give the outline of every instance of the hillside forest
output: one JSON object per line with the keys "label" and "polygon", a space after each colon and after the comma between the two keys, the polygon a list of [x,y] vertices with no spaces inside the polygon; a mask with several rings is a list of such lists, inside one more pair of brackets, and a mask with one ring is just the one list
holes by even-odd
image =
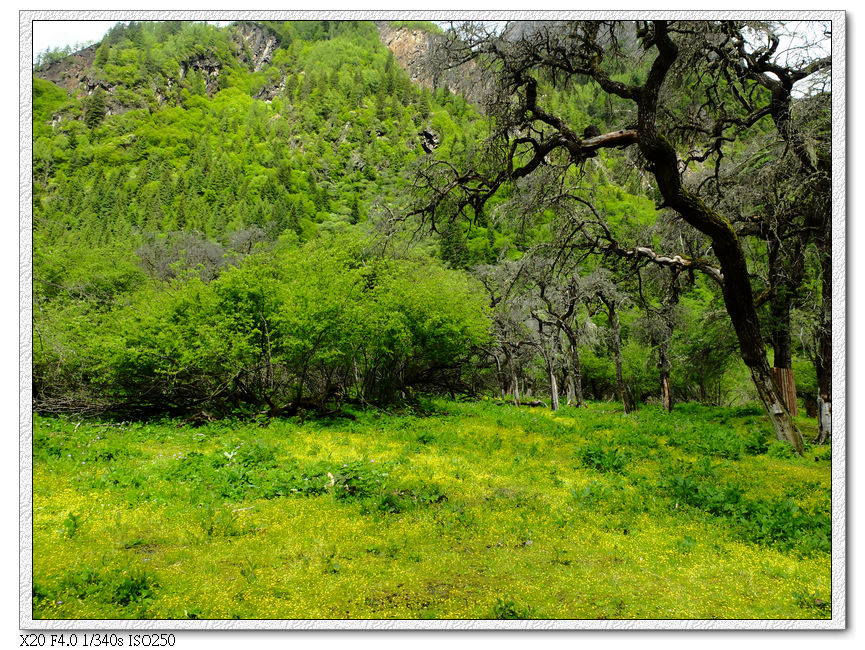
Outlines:
{"label": "hillside forest", "polygon": [[[38,52],[32,74],[32,406],[34,413],[34,618],[829,618],[832,349],[831,22],[688,21],[434,22],[323,21],[119,22],[95,45]],[[681,581],[681,599],[640,572],[649,553],[663,579]],[[323,541],[336,523],[354,532],[351,541]],[[732,565],[747,573],[747,593],[729,576]],[[514,589],[498,597],[489,589],[503,579]],[[211,601],[207,591],[234,595]]]}

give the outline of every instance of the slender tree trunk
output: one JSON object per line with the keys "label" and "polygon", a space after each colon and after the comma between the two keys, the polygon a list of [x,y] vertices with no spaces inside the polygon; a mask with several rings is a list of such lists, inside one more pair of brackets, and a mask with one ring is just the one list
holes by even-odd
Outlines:
{"label": "slender tree trunk", "polygon": [[675,308],[679,301],[678,279],[679,271],[675,269],[670,269],[670,281],[664,299],[664,303],[661,317],[664,328],[662,338],[659,347],[658,363],[662,405],[665,411],[671,412],[673,408],[673,400],[670,379],[670,375],[672,364],[670,358],[670,351],[675,320]]}
{"label": "slender tree trunk", "polygon": [[519,381],[514,366],[512,355],[509,354],[507,359],[510,376],[510,392],[513,398],[515,407],[520,405],[520,392]]}
{"label": "slender tree trunk", "polygon": [[498,354],[487,350],[487,353],[494,359],[496,366],[496,375],[500,391],[500,398],[504,400],[507,393],[506,378],[503,366]]}
{"label": "slender tree trunk", "polygon": [[670,381],[670,367],[668,355],[666,350],[662,348],[659,354],[660,360],[659,359],[660,372],[661,400],[664,411],[671,412],[673,408],[673,402]]}
{"label": "slender tree trunk", "polygon": [[551,400],[550,405],[552,411],[557,411],[559,408],[559,402],[558,387],[552,357],[552,352],[544,346],[543,350],[542,350],[545,362],[547,374],[549,379],[550,391],[550,396]]}
{"label": "slender tree trunk", "polygon": [[609,320],[613,334],[614,353],[616,370],[617,388],[622,403],[625,414],[631,413],[632,408],[627,393],[626,387],[623,379],[621,345],[621,336],[620,325],[617,311],[613,302],[608,300],[601,295],[601,299],[606,306]]}
{"label": "slender tree trunk", "polygon": [[576,398],[575,397],[575,389],[572,365],[569,357],[566,357],[566,385],[567,405],[571,406],[575,405]]}
{"label": "slender tree trunk", "polygon": [[551,403],[551,410],[556,412],[559,408],[559,402],[558,387],[556,379],[555,374],[552,370],[548,368],[549,379],[550,383]]}
{"label": "slender tree trunk", "polygon": [[815,358],[815,368],[817,376],[817,390],[818,444],[825,444],[831,436],[832,343],[832,287],[831,258],[831,239],[828,232],[823,232],[821,236],[815,238],[820,258],[822,278],[821,290],[822,294],[820,319],[817,332],[817,348]]}
{"label": "slender tree trunk", "polygon": [[564,329],[570,348],[570,354],[568,357],[568,368],[572,384],[574,405],[578,407],[584,406],[584,400],[582,386],[582,381],[581,366],[578,347],[578,339],[575,331],[568,326]]}

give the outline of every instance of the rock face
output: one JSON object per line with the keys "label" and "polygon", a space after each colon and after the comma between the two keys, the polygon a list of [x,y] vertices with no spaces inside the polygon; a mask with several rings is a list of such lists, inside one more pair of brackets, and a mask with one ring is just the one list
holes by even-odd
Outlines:
{"label": "rock face", "polygon": [[429,129],[419,132],[421,139],[421,145],[426,153],[430,153],[440,145],[440,138],[438,134]]}
{"label": "rock face", "polygon": [[[89,96],[99,86],[106,91],[107,114],[117,114],[138,106],[125,106],[118,100],[115,86],[99,79],[92,68],[99,45],[98,43],[35,71],[36,76],[52,82],[71,93],[77,91]],[[275,33],[263,26],[247,22],[241,22],[233,26],[232,40],[238,61],[252,70],[259,71],[270,63],[279,44],[279,38]],[[206,93],[211,96],[219,90],[219,80],[224,63],[214,56],[203,55],[180,63],[177,79],[166,78],[166,87],[153,88],[155,100],[160,104],[170,102],[170,90],[194,70],[204,79]],[[279,84],[262,88],[256,97],[266,101],[272,99],[284,86],[284,80]]]}
{"label": "rock face", "polygon": [[412,81],[428,88],[433,89],[446,86],[453,92],[461,94],[468,102],[480,104],[488,82],[483,77],[481,70],[471,62],[443,72],[436,72],[430,61],[430,56],[438,36],[422,29],[402,27],[392,27],[388,21],[376,22],[381,42],[390,49],[399,65],[406,71]]}
{"label": "rock face", "polygon": [[85,77],[87,72],[91,70],[99,44],[94,44],[61,60],[56,61],[45,67],[35,72],[38,77],[52,82],[60,87],[70,91],[76,89]]}
{"label": "rock face", "polygon": [[179,74],[179,80],[183,80],[190,71],[194,71],[201,75],[205,83],[206,93],[211,96],[218,90],[219,76],[221,72],[222,64],[219,60],[209,57],[201,57],[180,65]]}
{"label": "rock face", "polygon": [[235,25],[234,41],[238,47],[238,59],[254,71],[259,71],[272,60],[275,51],[279,43],[277,35],[268,29],[254,23],[242,22]]}

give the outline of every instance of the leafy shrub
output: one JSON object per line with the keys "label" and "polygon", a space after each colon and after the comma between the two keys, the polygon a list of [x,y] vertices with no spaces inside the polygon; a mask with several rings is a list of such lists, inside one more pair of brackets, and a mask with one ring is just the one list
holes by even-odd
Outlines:
{"label": "leafy shrub", "polygon": [[793,596],[799,608],[809,610],[815,610],[819,612],[824,613],[831,611],[831,602],[823,597],[819,592],[811,590],[802,592],[794,592]]}
{"label": "leafy shrub", "polygon": [[667,434],[668,444],[680,447],[686,451],[717,456],[733,460],[739,459],[742,453],[743,445],[741,438],[730,427],[703,422],[699,428],[690,426],[673,428],[669,429]]}
{"label": "leafy shrub", "polygon": [[[156,576],[143,567],[105,569],[88,566],[68,572],[58,581],[56,590],[48,597],[57,599],[63,596],[74,598],[95,598],[103,602],[112,603],[125,607],[134,604],[142,604],[152,597],[158,585]],[[48,593],[44,587],[40,587],[40,597],[45,597]]]}
{"label": "leafy shrub", "polygon": [[442,502],[447,500],[447,496],[438,485],[421,484],[413,487],[404,487],[394,491],[390,491],[369,502],[365,508],[366,513],[375,510],[386,513],[402,513],[418,507]]}
{"label": "leafy shrub", "polygon": [[536,611],[532,607],[518,603],[509,598],[499,598],[493,607],[492,614],[492,618],[499,620],[508,620],[529,619],[538,618]]}
{"label": "leafy shrub", "polygon": [[769,448],[771,440],[768,434],[759,430],[753,432],[745,437],[743,443],[744,451],[751,455],[758,455],[765,454]]}
{"label": "leafy shrub", "polygon": [[63,531],[66,537],[71,538],[75,536],[81,529],[81,517],[71,512],[70,512],[64,520],[63,523]]}
{"label": "leafy shrub", "polygon": [[380,470],[378,466],[366,461],[352,461],[344,464],[327,475],[332,478],[329,489],[336,499],[347,501],[358,500],[382,493],[385,487],[385,483],[389,474]]}
{"label": "leafy shrub", "polygon": [[614,472],[621,473],[627,463],[627,455],[623,452],[616,448],[600,442],[594,442],[579,449],[576,453],[578,458],[584,466],[603,472]]}
{"label": "leafy shrub", "polygon": [[122,606],[141,601],[152,596],[155,588],[158,584],[155,577],[144,569],[140,568],[135,568],[115,578],[112,586],[111,597],[112,601]]}
{"label": "leafy shrub", "polygon": [[775,440],[768,444],[767,447],[766,455],[771,458],[782,459],[791,459],[795,457],[795,452],[791,446],[781,441]]}
{"label": "leafy shrub", "polygon": [[679,504],[687,505],[715,516],[727,519],[743,539],[752,542],[776,547],[780,550],[806,555],[818,552],[829,552],[831,548],[831,521],[828,512],[805,512],[789,498],[762,500],[746,498],[742,489],[734,484],[718,484],[698,474],[673,474],[661,480],[662,490]]}

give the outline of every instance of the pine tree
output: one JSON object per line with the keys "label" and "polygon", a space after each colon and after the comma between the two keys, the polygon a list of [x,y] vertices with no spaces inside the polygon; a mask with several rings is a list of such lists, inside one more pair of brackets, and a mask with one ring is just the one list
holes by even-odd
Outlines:
{"label": "pine tree", "polygon": [[98,86],[86,101],[85,106],[85,124],[92,129],[98,126],[104,118],[106,110],[105,95],[103,89]]}

